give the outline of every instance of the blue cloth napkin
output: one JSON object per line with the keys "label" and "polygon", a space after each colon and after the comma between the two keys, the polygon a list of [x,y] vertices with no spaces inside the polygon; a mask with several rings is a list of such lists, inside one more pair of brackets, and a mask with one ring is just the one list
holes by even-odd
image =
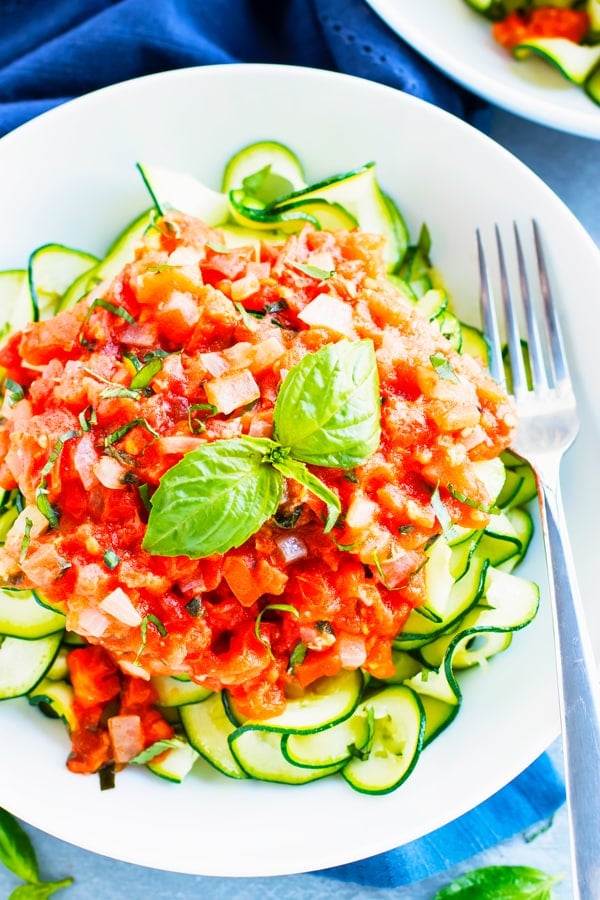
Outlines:
{"label": "blue cloth napkin", "polygon": [[[164,0],[52,0],[4,0],[0,5],[0,136],[53,106],[102,86],[157,71],[181,67],[236,62],[285,63],[340,71],[374,80],[415,95],[485,128],[485,105],[451,82],[387,28],[363,0]],[[545,755],[510,785],[479,808],[425,838],[381,856],[327,871],[333,877],[366,885],[391,886],[410,883],[434,874],[548,817],[564,800],[562,783]]]}
{"label": "blue cloth napkin", "polygon": [[485,105],[449,81],[391,31],[363,0],[182,0],[53,0],[52,4],[41,0],[4,0],[0,5],[0,135],[59,103],[102,86],[157,71],[188,66],[241,62],[285,63],[340,71],[374,80],[418,96],[466,119],[480,118]]}
{"label": "blue cloth napkin", "polygon": [[424,837],[391,851],[361,861],[321,871],[317,874],[369,886],[387,888],[415,883],[450,868],[476,854],[548,820],[565,800],[564,786],[548,755],[543,754],[512,782],[479,806],[459,818]]}

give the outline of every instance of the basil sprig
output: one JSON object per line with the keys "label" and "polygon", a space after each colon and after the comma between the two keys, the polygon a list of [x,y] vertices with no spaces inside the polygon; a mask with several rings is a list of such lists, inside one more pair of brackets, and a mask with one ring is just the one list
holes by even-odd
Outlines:
{"label": "basil sprig", "polygon": [[275,407],[275,438],[284,446],[289,447],[293,457],[313,465],[349,469],[364,464],[378,447],[380,436],[380,413],[378,373],[372,342],[367,340],[352,342],[344,340],[334,344],[327,344],[315,353],[308,354],[290,370],[278,395]]}
{"label": "basil sprig", "polygon": [[552,888],[562,880],[562,875],[554,876],[537,869],[525,866],[496,865],[473,870],[464,874],[436,894],[433,900],[487,900],[549,900],[552,896]]}
{"label": "basil sprig", "polygon": [[0,862],[25,883],[20,885],[13,890],[9,899],[20,900],[44,900],[62,888],[68,887],[73,882],[73,878],[68,877],[59,881],[46,881],[41,879],[37,857],[33,846],[29,837],[15,818],[5,810],[0,807]]}
{"label": "basil sprig", "polygon": [[163,476],[151,500],[151,509],[143,546],[146,551],[155,555],[201,558],[240,546],[276,513],[283,494],[284,478],[293,478],[326,503],[327,508],[326,533],[331,530],[341,511],[339,499],[305,464],[338,468],[353,468],[366,462],[378,446],[380,431],[379,385],[374,349],[371,341],[348,342],[344,340],[307,355],[289,371],[280,389],[274,412],[274,440],[247,436],[204,444],[187,454]]}

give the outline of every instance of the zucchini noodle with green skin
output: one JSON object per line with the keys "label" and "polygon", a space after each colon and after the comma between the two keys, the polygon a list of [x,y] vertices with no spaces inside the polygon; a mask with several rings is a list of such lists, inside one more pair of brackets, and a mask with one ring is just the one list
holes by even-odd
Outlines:
{"label": "zucchini noodle with green skin", "polygon": [[560,71],[565,78],[575,85],[580,86],[594,103],[600,104],[600,0],[463,0],[466,4],[492,22],[493,38],[518,60],[526,60],[532,56],[541,58]]}
{"label": "zucchini noodle with green skin", "polygon": [[[485,370],[486,344],[478,330],[459,322],[430,259],[430,238],[425,226],[414,243],[395,203],[380,190],[374,162],[310,185],[293,150],[268,140],[243,149],[227,163],[221,192],[188,175],[139,164],[154,206],[123,230],[103,258],[52,243],[32,253],[29,269],[0,273],[0,301],[8,319],[0,363],[4,367],[1,483],[0,699],[22,696],[67,724],[72,746],[67,765],[74,772],[100,772],[103,787],[127,764],[140,765],[178,783],[201,757],[227,776],[299,785],[338,772],[358,792],[387,793],[407,779],[424,747],[449,725],[461,706],[460,674],[502,651],[537,612],[538,586],[513,573],[532,539],[532,522],[526,506],[536,492],[530,468],[507,451],[515,423],[511,402]],[[32,325],[24,318],[21,299],[27,297]]]}

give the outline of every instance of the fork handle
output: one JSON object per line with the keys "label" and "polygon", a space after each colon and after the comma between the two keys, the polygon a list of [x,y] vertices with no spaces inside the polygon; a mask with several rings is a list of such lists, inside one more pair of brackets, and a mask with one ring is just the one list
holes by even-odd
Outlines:
{"label": "fork handle", "polygon": [[567,535],[566,522],[557,476],[552,487],[538,479],[543,532],[548,564],[554,623],[568,813],[570,822],[571,854],[573,869],[573,887],[575,900],[600,900],[600,691],[596,663],[585,621],[570,545]]}

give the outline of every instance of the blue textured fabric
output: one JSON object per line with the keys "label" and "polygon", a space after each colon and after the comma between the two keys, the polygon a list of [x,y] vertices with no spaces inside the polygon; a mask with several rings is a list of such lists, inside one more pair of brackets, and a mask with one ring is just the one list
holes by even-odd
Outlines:
{"label": "blue textured fabric", "polygon": [[397,849],[364,860],[322,871],[318,874],[367,886],[391,888],[414,883],[446,870],[468,858],[534,826],[549,819],[565,800],[564,786],[547,754],[543,754],[510,784],[476,808],[454,821],[422,838]]}
{"label": "blue textured fabric", "polygon": [[[336,70],[373,80],[409,92],[485,128],[485,105],[444,77],[383,24],[362,0],[155,0],[17,0],[1,0],[0,5],[0,135],[52,107],[91,90],[140,75],[180,67],[237,62],[284,63]],[[330,876],[367,885],[390,886],[411,883],[446,868],[548,817],[564,800],[563,786],[547,758],[542,757],[510,786],[472,812],[426,838],[382,856],[327,871]]]}
{"label": "blue textured fabric", "polygon": [[0,5],[0,135],[60,102],[106,85],[153,72],[188,66],[240,62],[284,63],[337,70],[377,81],[414,94],[469,120],[481,113],[482,105],[474,97],[451,83],[390,30],[363,0],[209,0],[76,0],[54,0],[50,3],[33,0],[4,0]]}

